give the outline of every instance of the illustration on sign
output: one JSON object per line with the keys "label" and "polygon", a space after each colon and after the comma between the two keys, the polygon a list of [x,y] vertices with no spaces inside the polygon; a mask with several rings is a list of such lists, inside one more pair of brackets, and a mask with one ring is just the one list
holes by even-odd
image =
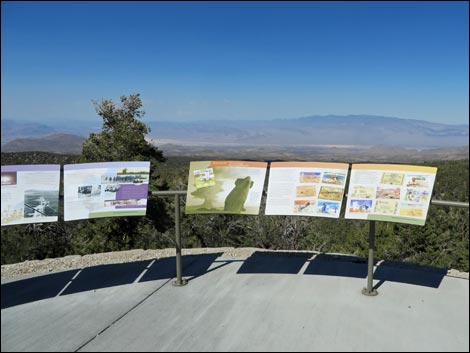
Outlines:
{"label": "illustration on sign", "polygon": [[437,169],[433,167],[428,167],[405,165],[369,164],[353,164],[352,168],[348,194],[348,205],[345,216],[346,218],[388,221],[420,225],[424,226],[430,202]]}
{"label": "illustration on sign", "polygon": [[257,215],[259,210],[266,172],[267,163],[261,162],[227,161],[201,161],[199,162],[191,162],[190,167],[186,206],[185,212],[188,214],[207,213],[250,214]]}
{"label": "illustration on sign", "polygon": [[54,222],[58,220],[59,199],[60,165],[14,165],[14,166],[1,166],[1,226],[8,225],[34,223]]}
{"label": "illustration on sign", "polygon": [[343,195],[348,172],[349,164],[339,163],[305,162],[272,162],[270,168],[267,201],[265,215],[297,215],[338,218],[340,213]]}
{"label": "illustration on sign", "polygon": [[119,216],[142,216],[146,214],[150,166],[150,162],[109,162],[105,163],[92,163],[64,165],[64,220],[68,221],[72,220]]}

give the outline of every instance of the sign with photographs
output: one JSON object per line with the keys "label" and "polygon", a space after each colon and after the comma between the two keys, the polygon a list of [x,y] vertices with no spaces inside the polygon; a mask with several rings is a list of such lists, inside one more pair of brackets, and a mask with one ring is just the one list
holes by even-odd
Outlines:
{"label": "sign with photographs", "polygon": [[1,226],[18,224],[35,223],[54,222],[58,220],[59,198],[60,170],[60,165],[13,165],[13,166],[1,166]]}
{"label": "sign with photographs", "polygon": [[64,221],[82,219],[122,216],[142,216],[146,214],[150,167],[150,162],[109,162],[105,163],[92,163],[64,165]]}
{"label": "sign with photographs", "polygon": [[258,215],[259,211],[267,167],[267,163],[263,162],[227,161],[200,161],[196,162],[191,162],[188,181],[188,187],[185,214],[212,213],[243,214]]}
{"label": "sign with photographs", "polygon": [[438,168],[421,166],[403,165],[371,164],[353,164],[351,174],[345,218],[385,221],[424,225],[430,202],[436,174]]}
{"label": "sign with photographs", "polygon": [[342,163],[300,162],[273,162],[270,166],[270,171],[265,215],[280,215],[313,216],[321,217],[338,218],[340,213],[349,165]]}

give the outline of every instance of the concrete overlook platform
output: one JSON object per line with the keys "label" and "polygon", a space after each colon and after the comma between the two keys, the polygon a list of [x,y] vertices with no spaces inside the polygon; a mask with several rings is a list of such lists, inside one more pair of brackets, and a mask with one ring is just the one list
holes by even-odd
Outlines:
{"label": "concrete overlook platform", "polygon": [[465,351],[469,352],[469,280],[446,276],[446,271],[428,270],[382,262],[375,267],[374,284],[380,295],[373,297],[364,296],[361,291],[366,284],[367,260],[349,256],[279,252],[256,252],[248,258],[229,258],[220,253],[183,256],[183,276],[190,281],[184,288],[171,286],[175,276],[175,258],[97,266],[11,280],[1,280],[1,351],[8,351]]}

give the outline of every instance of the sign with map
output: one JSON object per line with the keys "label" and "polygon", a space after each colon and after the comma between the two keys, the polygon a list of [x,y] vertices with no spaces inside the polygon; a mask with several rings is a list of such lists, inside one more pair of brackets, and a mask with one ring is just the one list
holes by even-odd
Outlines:
{"label": "sign with map", "polygon": [[420,225],[424,225],[426,219],[436,175],[438,168],[421,166],[382,164],[353,164],[351,174],[345,218],[396,222]]}
{"label": "sign with map", "polygon": [[265,215],[279,215],[312,216],[321,217],[338,218],[340,213],[346,181],[348,173],[349,164],[339,163],[307,162],[273,162],[270,166],[270,171]]}
{"label": "sign with map", "polygon": [[267,163],[263,162],[231,161],[195,161],[190,163],[185,214],[214,213],[258,215],[259,211],[267,167]]}
{"label": "sign with map", "polygon": [[150,162],[109,162],[105,163],[91,163],[64,165],[64,221],[83,219],[122,216],[142,216],[146,215],[150,166]]}
{"label": "sign with map", "polygon": [[19,224],[53,222],[58,221],[59,197],[60,173],[60,165],[12,165],[12,166],[1,166],[1,226]]}

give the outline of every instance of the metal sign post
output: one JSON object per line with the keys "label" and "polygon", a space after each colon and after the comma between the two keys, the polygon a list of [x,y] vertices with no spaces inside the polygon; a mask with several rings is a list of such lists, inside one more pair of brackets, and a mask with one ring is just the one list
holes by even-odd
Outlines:
{"label": "metal sign post", "polygon": [[181,245],[180,222],[180,202],[179,195],[175,193],[175,223],[176,245],[176,280],[171,283],[175,286],[183,286],[187,284],[186,280],[182,278],[182,264]]}
{"label": "metal sign post", "polygon": [[378,295],[377,290],[373,288],[373,280],[374,258],[375,236],[375,221],[369,221],[369,249],[368,266],[368,270],[367,287],[362,289],[362,294],[369,296],[374,296]]}
{"label": "metal sign post", "polygon": [[[369,221],[369,247],[368,268],[367,287],[362,289],[362,294],[369,296],[374,296],[378,295],[378,291],[373,288],[373,279],[374,259],[375,237],[375,221]],[[431,204],[442,206],[456,207],[463,208],[469,208],[469,203],[464,202],[460,202],[439,200],[431,200]]]}

